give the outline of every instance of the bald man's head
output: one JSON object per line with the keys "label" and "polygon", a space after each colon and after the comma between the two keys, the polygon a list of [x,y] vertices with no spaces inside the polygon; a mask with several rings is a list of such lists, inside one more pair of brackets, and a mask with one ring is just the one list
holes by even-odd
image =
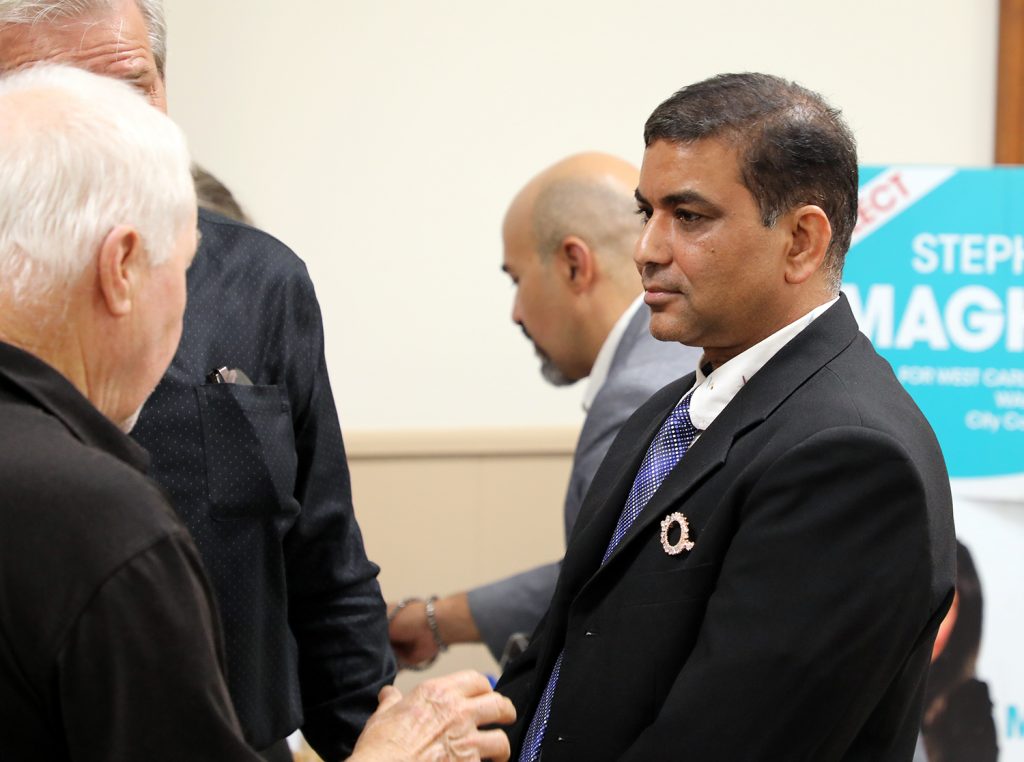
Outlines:
{"label": "bald man's head", "polygon": [[529,227],[537,253],[543,258],[549,258],[569,235],[578,236],[590,245],[607,266],[633,269],[632,250],[639,232],[634,195],[639,173],[636,167],[617,157],[600,153],[581,153],[560,161],[534,177],[520,192],[510,207],[506,222]]}
{"label": "bald man's head", "polygon": [[513,317],[534,343],[542,360],[542,372],[553,383],[570,383],[589,374],[600,347],[614,323],[641,288],[631,256],[641,228],[634,197],[639,170],[619,158],[599,153],[584,153],[564,159],[535,176],[515,197],[506,215],[503,230],[505,249],[503,268],[518,286]]}

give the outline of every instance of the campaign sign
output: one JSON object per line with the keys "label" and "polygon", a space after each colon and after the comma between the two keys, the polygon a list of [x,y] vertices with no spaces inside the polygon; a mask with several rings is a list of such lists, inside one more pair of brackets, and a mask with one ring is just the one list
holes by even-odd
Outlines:
{"label": "campaign sign", "polygon": [[892,366],[933,427],[939,439],[952,479],[1000,477],[1024,472],[1024,168],[967,169],[919,166],[862,167],[858,222],[846,260],[843,287],[862,330]]}

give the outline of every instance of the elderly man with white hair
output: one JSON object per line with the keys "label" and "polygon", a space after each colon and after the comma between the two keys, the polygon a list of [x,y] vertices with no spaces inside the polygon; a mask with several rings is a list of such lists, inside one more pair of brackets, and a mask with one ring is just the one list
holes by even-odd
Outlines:
{"label": "elderly man with white hair", "polygon": [[[244,740],[222,676],[223,658],[219,617],[196,548],[159,488],[144,476],[147,454],[123,433],[164,372],[178,345],[186,296],[185,275],[197,248],[196,203],[184,138],[172,122],[123,83],[64,66],[42,66],[0,78],[0,442],[0,735],[0,760],[58,760],[259,760]],[[478,732],[477,724],[511,720],[511,707],[478,675],[463,673],[422,687],[405,698],[388,686],[351,759],[360,761],[506,757],[508,743],[500,731]]]}
{"label": "elderly man with white hair", "polygon": [[[190,531],[208,573],[223,623],[229,690],[247,741],[270,761],[291,759],[285,738],[299,726],[315,750],[329,762],[347,757],[383,686],[394,679],[394,661],[388,641],[385,607],[376,578],[378,567],[367,558],[353,508],[346,457],[325,360],[322,321],[314,289],[304,264],[283,243],[253,228],[200,209],[198,225],[203,238],[187,280],[188,303],[180,345],[167,373],[145,406],[132,436],[150,452],[152,477],[165,489],[175,510]],[[167,109],[164,75],[166,38],[162,0],[0,0],[0,73],[42,62],[66,63],[129,83],[161,111]]]}

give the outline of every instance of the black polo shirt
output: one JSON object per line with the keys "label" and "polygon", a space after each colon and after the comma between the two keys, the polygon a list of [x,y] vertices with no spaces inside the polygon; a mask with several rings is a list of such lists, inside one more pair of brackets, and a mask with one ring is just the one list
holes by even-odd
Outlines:
{"label": "black polo shirt", "polygon": [[59,373],[32,355],[0,341],[0,708],[0,760],[254,760],[258,759],[243,742],[221,673],[220,626],[194,544],[157,487],[144,476],[146,453],[110,423]]}

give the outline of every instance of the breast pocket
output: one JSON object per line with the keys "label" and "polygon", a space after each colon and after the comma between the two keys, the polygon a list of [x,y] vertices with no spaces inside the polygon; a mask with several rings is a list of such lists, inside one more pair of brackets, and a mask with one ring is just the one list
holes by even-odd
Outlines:
{"label": "breast pocket", "polygon": [[639,607],[675,606],[682,603],[707,601],[714,589],[718,578],[719,568],[718,563],[705,563],[694,566],[683,566],[677,569],[636,574],[628,576],[619,586],[619,593],[622,597],[624,608]]}
{"label": "breast pocket", "polygon": [[280,387],[230,384],[209,384],[196,387],[202,423],[208,491],[212,514],[216,518],[229,519],[266,516],[289,510],[293,500],[297,459],[294,444],[294,433],[288,400]]}

